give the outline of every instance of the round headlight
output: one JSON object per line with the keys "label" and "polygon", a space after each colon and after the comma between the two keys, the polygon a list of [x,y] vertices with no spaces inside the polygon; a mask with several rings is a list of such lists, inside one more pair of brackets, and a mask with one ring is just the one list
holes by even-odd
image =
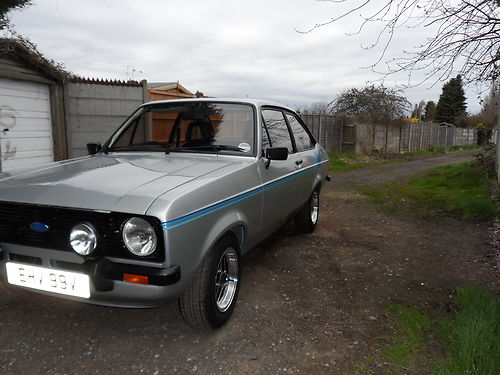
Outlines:
{"label": "round headlight", "polygon": [[95,229],[89,224],[80,223],[73,227],[70,234],[70,242],[71,246],[75,252],[81,255],[87,255],[93,252],[97,245],[97,237]]}
{"label": "round headlight", "polygon": [[122,234],[123,242],[131,253],[138,256],[147,256],[151,254],[155,251],[157,243],[157,237],[154,228],[145,220],[137,217],[133,217],[125,222],[122,229]]}

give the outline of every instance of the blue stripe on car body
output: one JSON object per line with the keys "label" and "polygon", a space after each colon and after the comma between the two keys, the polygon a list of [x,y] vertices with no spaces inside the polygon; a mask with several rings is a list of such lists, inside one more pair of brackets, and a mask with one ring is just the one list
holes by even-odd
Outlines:
{"label": "blue stripe on car body", "polygon": [[320,167],[318,165],[328,162],[325,159],[324,161],[318,162],[311,166],[298,171],[293,172],[285,176],[258,186],[245,192],[223,200],[175,219],[163,222],[162,226],[164,230],[168,230],[173,229],[220,210],[224,208],[251,197],[278,185],[286,182],[300,175],[311,171]]}

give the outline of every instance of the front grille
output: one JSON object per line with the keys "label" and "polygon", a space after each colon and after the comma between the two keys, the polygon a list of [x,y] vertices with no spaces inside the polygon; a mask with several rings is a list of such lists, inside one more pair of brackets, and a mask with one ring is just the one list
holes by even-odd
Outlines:
{"label": "front grille", "polygon": [[[100,256],[111,256],[123,258],[144,259],[159,261],[164,261],[163,238],[160,220],[154,217],[113,212],[102,212],[80,209],[6,202],[0,202],[0,242],[39,247],[63,251],[73,251],[69,242],[70,231],[77,224],[85,222],[91,224],[98,232],[98,244],[94,254]],[[147,257],[137,257],[130,253],[123,244],[121,237],[121,225],[132,216],[140,217],[148,221],[155,229],[158,241],[158,248],[153,254]],[[31,229],[30,225],[35,222],[40,222],[48,226],[48,230],[44,232],[38,232]]]}

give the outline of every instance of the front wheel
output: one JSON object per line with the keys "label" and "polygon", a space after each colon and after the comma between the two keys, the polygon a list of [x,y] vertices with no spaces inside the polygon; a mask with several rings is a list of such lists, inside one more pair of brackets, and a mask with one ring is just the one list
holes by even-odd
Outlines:
{"label": "front wheel", "polygon": [[240,276],[239,257],[239,251],[235,241],[232,237],[226,236],[219,240],[209,253],[205,257],[193,280],[192,284],[186,292],[179,299],[179,306],[182,317],[189,324],[196,327],[205,328],[219,328],[227,322],[232,314],[235,306],[239,289]]}
{"label": "front wheel", "polygon": [[315,189],[312,194],[310,198],[306,203],[301,210],[295,217],[295,226],[298,232],[303,233],[312,233],[314,230],[319,219],[319,189]]}

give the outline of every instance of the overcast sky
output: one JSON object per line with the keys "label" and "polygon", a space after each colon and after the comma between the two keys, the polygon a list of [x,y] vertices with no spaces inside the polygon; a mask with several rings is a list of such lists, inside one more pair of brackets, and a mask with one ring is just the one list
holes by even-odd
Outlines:
{"label": "overcast sky", "polygon": [[[34,42],[45,56],[62,64],[72,73],[86,77],[113,79],[145,79],[149,82],[178,81],[192,92],[198,90],[209,96],[226,97],[247,97],[269,99],[297,108],[318,101],[332,101],[341,90],[353,87],[361,87],[382,77],[366,67],[378,60],[380,49],[364,51],[360,46],[374,42],[375,29],[369,29],[357,37],[345,35],[355,31],[360,22],[359,13],[343,21],[302,34],[296,30],[306,30],[341,13],[340,5],[327,1],[305,0],[218,0],[214,1],[188,0],[181,1],[161,0],[34,0],[34,6],[9,14],[16,31]],[[427,30],[400,29],[389,50],[388,58],[401,56],[402,50],[417,46],[425,40]],[[422,100],[438,100],[441,92],[442,82],[430,89],[428,84],[405,90],[404,94],[414,104]],[[468,111],[474,113],[480,110],[477,88],[466,88]],[[407,81],[405,74],[384,80],[385,87],[395,87]]]}

